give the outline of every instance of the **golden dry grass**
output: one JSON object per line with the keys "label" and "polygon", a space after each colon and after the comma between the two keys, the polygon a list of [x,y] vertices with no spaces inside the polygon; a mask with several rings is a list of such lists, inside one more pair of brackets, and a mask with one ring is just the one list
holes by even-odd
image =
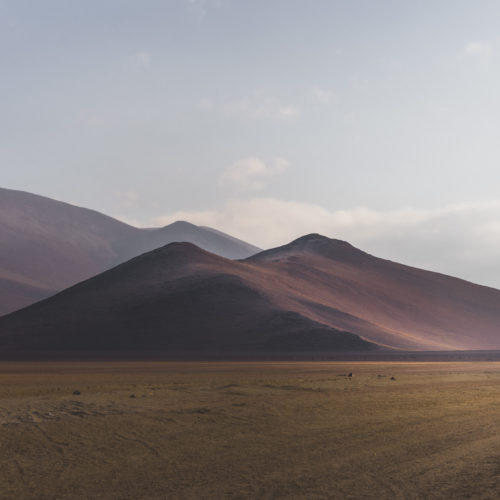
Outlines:
{"label": "golden dry grass", "polygon": [[[500,363],[485,362],[467,363],[267,363],[76,362],[70,363],[0,363],[0,499],[98,498],[123,499],[150,498],[420,498],[424,499],[500,498]],[[353,371],[352,379],[343,375]]]}

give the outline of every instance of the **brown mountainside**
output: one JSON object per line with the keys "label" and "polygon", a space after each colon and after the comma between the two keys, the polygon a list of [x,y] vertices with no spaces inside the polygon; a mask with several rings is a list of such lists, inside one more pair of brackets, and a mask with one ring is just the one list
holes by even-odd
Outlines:
{"label": "brown mountainside", "polygon": [[343,332],[312,320],[295,312],[282,309],[272,296],[273,273],[259,271],[259,264],[234,261],[217,256],[188,243],[174,243],[142,255],[34,305],[0,318],[0,343],[3,351],[11,349],[17,350],[70,351],[80,350],[139,351],[144,350],[229,352],[280,350],[346,350],[371,349],[375,347],[349,332]]}
{"label": "brown mountainside", "polygon": [[258,248],[219,232],[184,222],[177,222],[163,228],[149,229],[139,229],[97,212],[29,193],[0,188],[0,315],[16,310],[99,273],[142,253],[175,241],[188,241],[217,254],[230,258],[243,258],[258,252]]}
{"label": "brown mountainside", "polygon": [[415,350],[500,349],[500,291],[447,276],[406,266],[372,256],[344,242],[312,234],[281,247],[263,252],[241,261],[232,261],[202,250],[191,244],[172,244],[142,255],[46,300],[0,319],[0,342],[4,349],[77,350],[138,350],[157,349],[173,352],[177,350],[284,351],[326,351],[370,349],[374,346],[360,339],[391,348]]}

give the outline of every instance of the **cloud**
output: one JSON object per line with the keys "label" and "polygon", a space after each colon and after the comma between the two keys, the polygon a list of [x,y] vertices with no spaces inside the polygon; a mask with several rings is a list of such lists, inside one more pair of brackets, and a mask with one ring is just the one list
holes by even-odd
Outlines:
{"label": "cloud", "polygon": [[271,179],[271,178],[285,171],[289,167],[289,162],[282,158],[276,158],[272,164],[267,164],[258,158],[250,157],[237,161],[225,169],[219,179],[219,185],[239,192],[264,189]]}
{"label": "cloud", "polygon": [[293,105],[281,103],[275,99],[266,97],[255,96],[253,98],[229,101],[222,104],[220,108],[223,113],[230,116],[238,116],[253,119],[289,119],[299,116],[299,109]]}
{"label": "cloud", "polygon": [[296,118],[300,113],[298,107],[289,103],[285,104],[275,98],[263,95],[261,92],[255,92],[252,96],[239,99],[230,99],[218,103],[214,100],[205,96],[197,101],[197,107],[203,111],[214,111],[226,116],[233,117],[256,120],[284,120]]}
{"label": "cloud", "polygon": [[463,50],[462,54],[466,57],[473,58],[479,60],[481,64],[486,65],[489,63],[491,58],[493,54],[493,48],[491,44],[487,42],[483,41],[474,41],[468,43]]}
{"label": "cloud", "polygon": [[358,247],[375,255],[411,265],[461,277],[479,283],[500,287],[500,201],[452,205],[431,209],[404,208],[397,210],[381,211],[364,207],[332,211],[315,204],[279,200],[270,198],[255,198],[246,200],[230,200],[217,209],[202,211],[181,211],[155,218],[154,225],[164,225],[179,219],[187,220],[195,224],[210,226],[265,248],[284,244],[299,236],[313,232],[348,241]]}
{"label": "cloud", "polygon": [[328,105],[334,102],[335,98],[335,95],[333,91],[324,89],[318,87],[314,87],[312,90],[313,97],[315,98],[318,103]]}

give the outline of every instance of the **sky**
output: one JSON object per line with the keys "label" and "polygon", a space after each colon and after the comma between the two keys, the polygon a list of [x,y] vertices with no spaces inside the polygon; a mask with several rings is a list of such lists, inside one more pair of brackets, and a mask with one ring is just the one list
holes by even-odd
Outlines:
{"label": "sky", "polygon": [[211,226],[262,247],[278,246],[311,231],[345,240],[375,255],[500,288],[500,49],[500,1],[310,0],[0,0],[0,186],[39,194],[98,210],[140,227],[161,226],[180,219]]}

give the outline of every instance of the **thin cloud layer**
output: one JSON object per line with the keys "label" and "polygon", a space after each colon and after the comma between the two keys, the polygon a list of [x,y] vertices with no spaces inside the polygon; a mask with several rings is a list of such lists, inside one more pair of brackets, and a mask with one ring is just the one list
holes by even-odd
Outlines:
{"label": "thin cloud layer", "polygon": [[219,185],[239,192],[257,190],[263,189],[270,182],[271,178],[285,171],[289,167],[289,162],[283,158],[276,158],[272,164],[268,164],[256,157],[249,157],[238,161],[228,167],[222,174],[219,179]]}
{"label": "thin cloud layer", "polygon": [[265,248],[283,244],[306,233],[317,232],[333,238],[343,239],[362,249],[375,255],[418,267],[456,276],[492,286],[498,286],[500,279],[500,265],[498,259],[500,245],[500,201],[450,205],[434,209],[405,208],[400,210],[380,211],[362,207],[354,209],[331,211],[314,204],[265,198],[255,198],[246,200],[231,200],[216,210],[200,211],[181,211],[155,218],[154,225],[164,225],[180,219],[216,228]]}
{"label": "thin cloud layer", "polygon": [[[205,97],[198,101],[198,108],[206,112],[213,111],[217,112],[223,116],[230,117],[241,118],[249,120],[289,120],[299,116],[300,112],[298,107],[289,103],[284,103],[275,98],[262,95],[258,92],[250,97],[244,98],[226,100],[218,103],[209,98]],[[322,94],[323,99],[327,98],[327,94]]]}
{"label": "thin cloud layer", "polygon": [[[100,2],[98,11],[88,2],[57,2],[66,8],[47,8],[47,1],[8,2],[0,17],[0,34],[6,57],[1,58],[2,112],[0,116],[2,185],[44,195],[146,223],[159,214],[169,215],[185,207],[197,207],[199,220],[264,246],[283,243],[301,234],[316,231],[343,238],[378,255],[463,275],[462,266],[493,264],[490,274],[497,272],[496,258],[482,257],[491,244],[491,255],[498,253],[498,216],[493,209],[476,209],[477,223],[466,216],[467,210],[449,211],[450,203],[496,199],[500,173],[498,88],[500,80],[498,21],[500,2],[413,2],[392,2],[390,10],[382,10],[378,2],[327,2],[268,2],[213,0],[181,0],[145,2]],[[380,207],[381,199],[389,213],[359,208],[334,212],[333,207]],[[397,210],[400,206],[435,207],[438,202],[447,210]],[[293,170],[273,160],[278,153],[291,163]],[[477,281],[487,275],[484,269],[475,276],[472,268],[466,275]]]}
{"label": "thin cloud layer", "polygon": [[465,47],[463,51],[463,55],[467,57],[474,58],[478,59],[482,64],[487,65],[490,61],[493,54],[493,49],[492,45],[488,42],[484,41],[473,41],[468,43]]}

